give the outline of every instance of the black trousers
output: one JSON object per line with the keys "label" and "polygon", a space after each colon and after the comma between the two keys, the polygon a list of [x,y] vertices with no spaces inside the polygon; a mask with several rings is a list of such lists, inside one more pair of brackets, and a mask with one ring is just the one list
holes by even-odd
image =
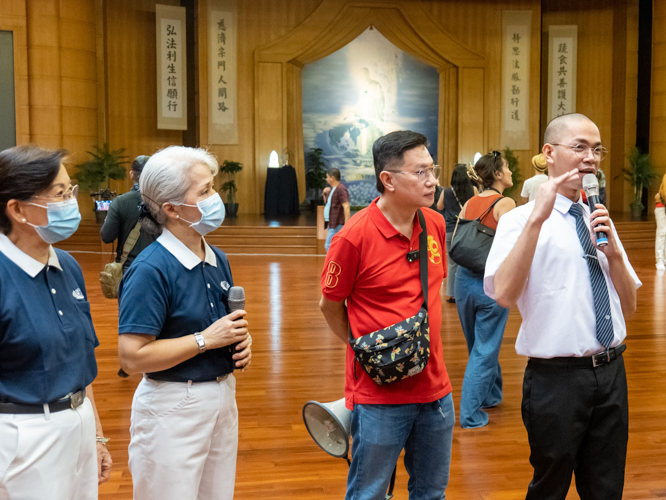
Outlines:
{"label": "black trousers", "polygon": [[526,500],[564,500],[570,487],[572,474],[575,473],[576,487],[581,500],[621,500],[623,489],[628,436],[628,405],[626,376],[623,356],[600,367],[554,366],[538,359],[530,359],[526,368],[523,385],[522,418],[527,431],[531,452],[530,461],[534,469],[534,475],[527,492]]}

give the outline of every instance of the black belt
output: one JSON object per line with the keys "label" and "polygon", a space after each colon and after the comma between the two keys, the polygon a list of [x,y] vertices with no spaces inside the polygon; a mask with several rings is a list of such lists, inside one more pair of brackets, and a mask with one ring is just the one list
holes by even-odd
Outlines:
{"label": "black belt", "polygon": [[618,358],[626,349],[626,344],[621,344],[616,347],[598,353],[591,356],[581,357],[566,357],[544,358],[536,358],[530,357],[528,363],[534,366],[547,366],[570,367],[586,367],[590,368],[597,367],[607,364]]}
{"label": "black belt", "polygon": [[[13,403],[9,402],[10,403],[0,403],[0,414],[37,414],[44,413],[44,404]],[[84,402],[86,395],[85,389],[77,392],[68,397],[49,403],[48,402],[49,412],[59,412],[68,409],[74,409],[78,407]]]}

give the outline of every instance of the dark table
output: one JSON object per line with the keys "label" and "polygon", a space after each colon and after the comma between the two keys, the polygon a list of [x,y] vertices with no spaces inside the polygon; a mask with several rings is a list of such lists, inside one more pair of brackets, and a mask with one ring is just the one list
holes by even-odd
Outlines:
{"label": "dark table", "polygon": [[294,168],[288,165],[278,168],[268,168],[265,188],[264,207],[265,216],[294,215],[300,215],[298,188],[296,173]]}

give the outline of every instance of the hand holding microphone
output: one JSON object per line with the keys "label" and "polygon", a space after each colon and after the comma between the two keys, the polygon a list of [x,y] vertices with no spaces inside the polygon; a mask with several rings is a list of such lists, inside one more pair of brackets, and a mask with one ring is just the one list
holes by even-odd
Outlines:
{"label": "hand holding microphone", "polygon": [[206,329],[201,332],[205,342],[206,349],[214,349],[226,346],[230,346],[233,354],[233,346],[244,341],[249,337],[247,327],[248,324],[244,317],[246,313],[243,309],[245,302],[244,291],[242,287],[231,287],[229,297],[229,305],[231,310],[230,314],[221,318],[216,321]]}
{"label": "hand holding microphone", "polygon": [[[250,364],[252,339],[249,332],[244,340],[230,345],[230,348],[234,362],[233,365],[234,369],[242,367],[242,372]],[[245,314],[244,308],[245,306],[245,293],[243,287],[238,286],[234,286],[229,289],[228,302],[231,313],[232,314],[237,311],[242,311],[243,317]]]}
{"label": "hand holding microphone", "polygon": [[[599,195],[599,186],[597,178],[594,174],[588,174],[583,177],[582,183],[587,199],[591,214],[597,209],[595,205],[600,204]],[[608,245],[608,238],[606,232],[602,231],[594,232],[597,246],[602,247]]]}

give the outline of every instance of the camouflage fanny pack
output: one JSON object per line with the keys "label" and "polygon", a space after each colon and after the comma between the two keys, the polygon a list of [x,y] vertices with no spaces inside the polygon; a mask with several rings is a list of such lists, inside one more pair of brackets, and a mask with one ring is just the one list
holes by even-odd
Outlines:
{"label": "camouflage fanny pack", "polygon": [[377,385],[384,385],[416,375],[425,369],[429,359],[430,351],[430,332],[427,307],[428,301],[428,287],[427,235],[426,224],[422,212],[418,209],[418,216],[422,231],[419,237],[419,259],[421,284],[424,301],[417,314],[400,322],[355,339],[354,340],[350,326],[349,339],[350,346],[354,350],[356,359]]}

